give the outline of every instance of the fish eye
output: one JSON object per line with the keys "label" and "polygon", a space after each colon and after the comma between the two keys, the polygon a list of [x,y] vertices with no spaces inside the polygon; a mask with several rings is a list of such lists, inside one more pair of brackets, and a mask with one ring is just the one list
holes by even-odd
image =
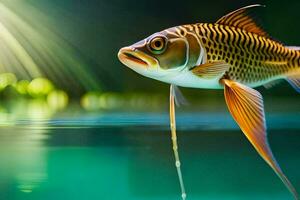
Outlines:
{"label": "fish eye", "polygon": [[163,53],[166,48],[167,39],[165,37],[159,36],[154,38],[153,38],[149,43],[148,47],[151,52],[155,54],[159,54]]}

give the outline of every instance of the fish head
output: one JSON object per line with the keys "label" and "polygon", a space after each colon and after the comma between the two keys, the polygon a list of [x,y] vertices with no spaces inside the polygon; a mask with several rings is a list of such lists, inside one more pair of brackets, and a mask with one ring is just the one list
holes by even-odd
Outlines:
{"label": "fish head", "polygon": [[[194,67],[200,54],[200,48],[198,47],[192,50],[189,48],[196,45],[189,43],[194,42],[198,44],[195,38],[192,42],[188,37],[178,33],[178,28],[174,27],[154,34],[132,45],[125,47],[121,48],[118,54],[119,59],[122,63],[138,73],[143,75],[147,77],[153,78],[158,80],[163,77],[170,76],[170,74],[175,74],[187,68]],[[191,55],[191,52],[196,54],[197,59],[194,59],[195,55]]]}

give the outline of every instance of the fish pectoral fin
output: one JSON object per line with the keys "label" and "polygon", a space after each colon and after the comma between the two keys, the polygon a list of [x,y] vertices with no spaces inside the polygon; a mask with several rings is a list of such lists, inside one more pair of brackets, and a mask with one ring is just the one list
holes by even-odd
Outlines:
{"label": "fish pectoral fin", "polygon": [[219,24],[230,26],[243,29],[249,32],[255,33],[261,36],[268,37],[268,34],[259,26],[251,15],[250,11],[254,8],[261,7],[265,7],[264,5],[256,4],[252,5],[251,5],[244,7],[243,7],[228,14],[219,19],[216,23]]}
{"label": "fish pectoral fin", "polygon": [[238,83],[234,81],[223,79],[222,82],[224,85],[224,92],[226,103],[231,114],[247,138],[257,151],[260,155],[271,167],[291,192],[297,200],[299,198],[295,189],[287,178],[283,173],[273,155],[268,143],[266,129],[264,109],[263,103],[263,99],[260,93],[253,89],[242,84]]}
{"label": "fish pectoral fin", "polygon": [[185,106],[189,104],[188,100],[186,100],[186,99],[178,87],[179,86],[173,85],[172,84],[171,91],[171,92],[174,97],[175,102],[176,106],[181,107],[179,106],[183,105]]}
{"label": "fish pectoral fin", "polygon": [[292,76],[288,76],[286,79],[291,86],[299,93],[300,93],[300,75],[294,75]]}
{"label": "fish pectoral fin", "polygon": [[215,62],[210,62],[196,66],[191,70],[194,74],[202,78],[207,79],[212,79],[223,76],[225,72],[229,69],[230,65],[224,61],[213,61]]}

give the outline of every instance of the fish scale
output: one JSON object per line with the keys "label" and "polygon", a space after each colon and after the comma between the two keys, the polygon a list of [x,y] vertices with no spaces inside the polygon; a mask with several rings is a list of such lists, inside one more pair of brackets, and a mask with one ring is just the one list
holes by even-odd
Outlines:
{"label": "fish scale", "polygon": [[224,61],[232,66],[226,71],[225,76],[230,79],[238,81],[245,84],[255,84],[263,82],[267,82],[271,79],[277,79],[290,72],[292,69],[299,68],[299,63],[296,62],[300,57],[300,52],[286,48],[282,44],[271,39],[254,33],[248,32],[242,29],[224,25],[207,23],[200,23],[192,25],[184,25],[179,28],[178,31],[183,31],[196,33],[205,49],[207,54],[207,62],[220,61]]}

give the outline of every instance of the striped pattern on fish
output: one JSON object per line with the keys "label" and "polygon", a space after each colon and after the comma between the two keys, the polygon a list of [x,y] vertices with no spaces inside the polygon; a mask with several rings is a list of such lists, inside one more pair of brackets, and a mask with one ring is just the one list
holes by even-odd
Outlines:
{"label": "striped pattern on fish", "polygon": [[186,25],[175,27],[172,33],[179,37],[186,37],[188,34],[198,38],[197,42],[206,49],[206,58],[202,58],[207,62],[224,61],[230,64],[229,68],[225,73],[224,77],[252,86],[258,86],[277,79],[283,78],[291,73],[299,71],[300,63],[300,51],[287,48],[280,43],[267,37],[258,35],[247,31],[243,29],[220,24],[204,23],[197,23],[199,24]]}

